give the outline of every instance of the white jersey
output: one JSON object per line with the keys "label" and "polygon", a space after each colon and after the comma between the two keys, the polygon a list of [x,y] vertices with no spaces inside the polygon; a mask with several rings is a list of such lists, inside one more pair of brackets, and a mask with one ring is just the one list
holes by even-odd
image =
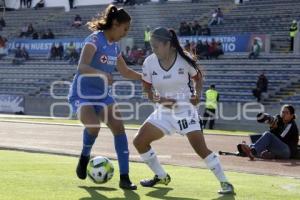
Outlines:
{"label": "white jersey", "polygon": [[178,102],[189,102],[190,97],[194,92],[194,88],[191,79],[197,75],[197,71],[183,58],[177,53],[177,56],[172,66],[167,70],[162,68],[156,55],[152,54],[145,59],[143,66],[143,79],[146,83],[151,84],[155,91],[158,96],[162,97],[175,99]]}

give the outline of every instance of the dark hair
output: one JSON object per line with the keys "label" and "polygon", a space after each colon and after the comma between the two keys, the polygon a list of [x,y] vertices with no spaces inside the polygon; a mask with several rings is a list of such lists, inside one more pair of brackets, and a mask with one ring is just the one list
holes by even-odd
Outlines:
{"label": "dark hair", "polygon": [[98,16],[94,18],[90,21],[87,24],[90,30],[94,31],[101,30],[107,30],[111,28],[114,20],[121,24],[123,23],[130,22],[131,20],[131,18],[129,14],[122,8],[118,8],[115,6],[111,4],[104,10],[106,11],[103,12]]}
{"label": "dark hair", "polygon": [[[180,55],[181,56],[194,68],[195,68],[198,73],[200,73],[201,76],[203,76],[202,70],[200,68],[197,64],[196,61],[187,54],[180,45],[180,44],[175,31],[172,29],[168,29],[161,27],[157,28],[152,31],[151,37],[156,39],[157,40],[165,43],[169,41],[170,41],[172,47],[173,46],[175,48]],[[195,56],[193,55],[192,55],[193,57]]]}
{"label": "dark hair", "polygon": [[287,108],[289,110],[290,114],[294,115],[294,119],[293,117],[294,120],[296,118],[295,114],[295,110],[293,106],[288,104],[285,105],[284,104],[282,108]]}

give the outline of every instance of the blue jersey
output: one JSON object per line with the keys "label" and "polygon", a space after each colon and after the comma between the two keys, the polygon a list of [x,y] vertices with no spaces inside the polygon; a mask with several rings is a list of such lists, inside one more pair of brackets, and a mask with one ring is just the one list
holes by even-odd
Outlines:
{"label": "blue jersey", "polygon": [[[84,42],[86,44],[90,44],[96,47],[96,51],[92,59],[91,63],[86,63],[94,68],[105,72],[110,74],[116,70],[117,59],[120,55],[120,48],[116,42],[110,43],[106,38],[103,31],[96,31],[87,37]],[[79,99],[102,99],[107,96],[108,88],[104,88],[104,82],[101,78],[97,77],[92,77],[86,74],[82,75],[77,71],[70,89],[69,100],[81,98]]]}

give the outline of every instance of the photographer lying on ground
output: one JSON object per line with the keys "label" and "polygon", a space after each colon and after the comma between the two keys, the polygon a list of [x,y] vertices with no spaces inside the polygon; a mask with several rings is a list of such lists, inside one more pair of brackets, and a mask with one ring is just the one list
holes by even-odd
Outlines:
{"label": "photographer lying on ground", "polygon": [[245,144],[240,144],[242,150],[252,161],[256,157],[267,159],[271,159],[276,158],[282,159],[295,158],[297,155],[297,149],[299,138],[299,134],[297,126],[295,122],[295,111],[293,106],[289,105],[284,105],[281,110],[281,114],[273,117],[265,113],[259,113],[257,116],[257,121],[260,123],[266,123],[270,125],[270,130],[263,133],[263,135],[254,143],[249,145]]}

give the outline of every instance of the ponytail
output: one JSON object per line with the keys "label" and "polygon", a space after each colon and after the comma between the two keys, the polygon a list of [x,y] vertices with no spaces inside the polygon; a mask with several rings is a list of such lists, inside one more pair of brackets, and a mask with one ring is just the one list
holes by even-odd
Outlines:
{"label": "ponytail", "polygon": [[[171,43],[180,55],[202,76],[202,72],[199,66],[197,65],[196,60],[192,59],[187,53],[187,52],[184,51],[180,44],[176,34],[174,30],[173,29],[169,29],[169,31],[171,34]],[[192,56],[194,56],[193,54]]]}
{"label": "ponytail", "polygon": [[89,29],[93,31],[102,30],[107,30],[111,28],[113,24],[113,20],[116,20],[119,24],[130,22],[131,20],[131,18],[129,14],[122,8],[118,8],[115,6],[111,4],[105,9],[105,11],[98,15],[99,16],[92,19],[92,20],[87,23]]}

